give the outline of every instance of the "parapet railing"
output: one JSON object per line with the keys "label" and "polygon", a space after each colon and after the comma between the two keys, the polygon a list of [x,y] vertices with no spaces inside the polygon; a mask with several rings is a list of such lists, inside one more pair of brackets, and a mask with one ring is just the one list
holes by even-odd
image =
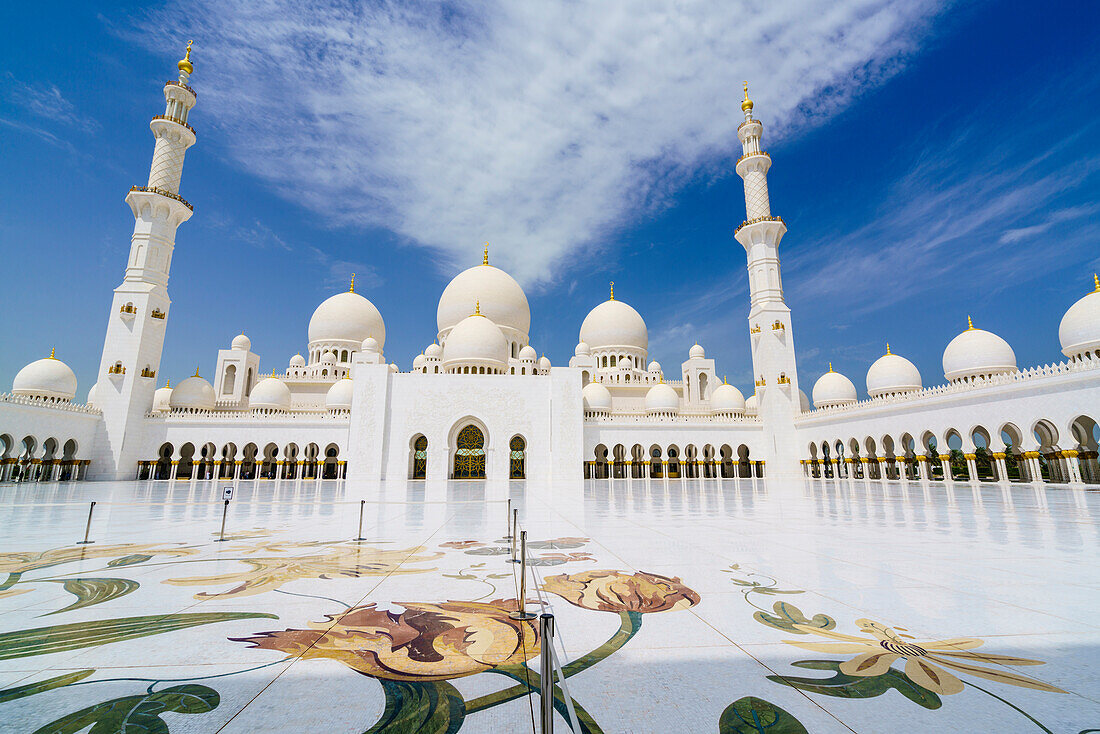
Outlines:
{"label": "parapet railing", "polygon": [[195,129],[181,119],[173,116],[165,115],[154,115],[151,120],[163,120],[172,122],[182,126],[194,134],[195,134]]}
{"label": "parapet railing", "polygon": [[20,404],[62,411],[95,415],[101,414],[100,409],[84,404],[80,404],[49,398],[43,398],[3,393],[0,396],[0,403]]}
{"label": "parapet railing", "polygon": [[704,423],[735,424],[760,424],[760,418],[743,414],[721,414],[705,413],[701,414],[681,413],[671,414],[667,413],[651,414],[643,412],[628,412],[620,411],[612,412],[594,411],[586,410],[584,414],[585,422],[602,423],[641,423],[658,424],[677,423],[681,424]]}
{"label": "parapet railing", "polygon": [[154,193],[178,201],[192,211],[194,210],[193,205],[179,195],[158,187],[142,186],[132,186],[130,191],[135,192],[145,192]]}

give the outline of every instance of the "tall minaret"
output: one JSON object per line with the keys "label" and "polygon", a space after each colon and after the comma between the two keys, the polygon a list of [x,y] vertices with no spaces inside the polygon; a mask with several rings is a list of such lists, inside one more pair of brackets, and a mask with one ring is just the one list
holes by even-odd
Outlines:
{"label": "tall minaret", "polygon": [[177,228],[192,215],[192,206],[178,194],[186,150],[196,142],[196,134],[186,121],[196,101],[196,93],[187,83],[193,68],[190,59],[191,45],[189,41],[185,58],[178,62],[178,81],[168,81],[164,87],[166,110],[152,119],[150,126],[156,141],[147,185],[132,187],[126,198],[136,220],[123,282],[114,290],[94,399],[104,416],[97,438],[90,473],[99,478],[133,478],[142,450],[142,420],[151,406],[162,352],[170,303],[167,287]]}
{"label": "tall minaret", "polygon": [[771,214],[767,180],[772,158],[761,149],[762,124],[752,116],[753,105],[745,82],[742,109],[745,119],[738,129],[738,137],[744,148],[735,170],[744,181],[746,219],[736,230],[735,237],[747,252],[751,308],[748,318],[759,415],[764,424],[766,442],[771,445],[766,458],[766,470],[770,476],[799,475],[799,455],[793,418],[801,411],[790,310],[784,301],[778,253],[779,243],[787,230],[783,220]]}

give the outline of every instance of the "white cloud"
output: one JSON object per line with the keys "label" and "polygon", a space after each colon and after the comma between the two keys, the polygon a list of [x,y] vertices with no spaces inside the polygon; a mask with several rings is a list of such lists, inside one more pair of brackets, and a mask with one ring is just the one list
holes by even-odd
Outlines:
{"label": "white cloud", "polygon": [[195,38],[193,81],[200,92],[196,126],[220,128],[227,153],[279,191],[337,225],[382,225],[416,244],[438,249],[446,266],[475,259],[483,241],[490,240],[495,258],[524,282],[543,280],[584,246],[593,258],[618,225],[662,206],[690,177],[717,170],[739,154],[740,80],[748,79],[771,141],[835,112],[859,89],[894,72],[926,31],[941,0],[837,0],[833,2],[607,2],[421,2],[335,5],[307,2],[193,0],[146,16],[134,38],[159,51],[180,45],[179,28]]}

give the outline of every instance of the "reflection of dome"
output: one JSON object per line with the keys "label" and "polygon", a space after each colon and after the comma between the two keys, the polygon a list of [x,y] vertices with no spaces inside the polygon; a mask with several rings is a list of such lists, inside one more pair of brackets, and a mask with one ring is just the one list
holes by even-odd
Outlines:
{"label": "reflection of dome", "polygon": [[50,357],[37,360],[23,367],[17,374],[13,382],[12,393],[18,395],[67,401],[71,401],[75,396],[77,388],[77,380],[72,370],[63,362],[53,357],[52,352]]}
{"label": "reflection of dome", "polygon": [[983,378],[1016,371],[1016,360],[1013,350],[1005,340],[997,335],[981,329],[974,328],[968,316],[969,328],[958,335],[949,343],[943,354],[943,365],[945,378],[952,382],[968,379]]}
{"label": "reflection of dome", "polygon": [[868,393],[872,398],[899,393],[917,391],[922,388],[921,376],[915,365],[906,358],[891,354],[887,344],[887,353],[874,362],[869,369],[866,378]]}
{"label": "reflection of dome", "polygon": [[290,407],[291,394],[289,388],[280,380],[274,377],[268,377],[259,381],[253,388],[249,397],[249,407],[255,409],[284,410]]}
{"label": "reflection of dome", "polygon": [[585,386],[582,391],[583,402],[585,410],[600,412],[611,412],[612,398],[609,390],[602,384],[593,382]]}
{"label": "reflection of dome", "polygon": [[173,409],[212,410],[215,404],[215,393],[211,384],[197,374],[182,381],[171,392],[169,405]]}
{"label": "reflection of dome", "polygon": [[650,388],[646,395],[645,402],[645,408],[647,413],[676,413],[679,408],[679,397],[672,387],[664,383],[660,383]]}
{"label": "reflection of dome", "polygon": [[575,356],[584,356],[590,354],[590,348],[588,344],[583,341],[579,341],[575,348]]}
{"label": "reflection of dome", "polygon": [[645,322],[636,310],[622,301],[609,300],[600,304],[591,310],[582,323],[580,331],[580,341],[584,342],[592,349],[615,347],[628,347],[644,350],[648,349],[648,334]]}
{"label": "reflection of dome", "polygon": [[306,366],[306,360],[301,354],[297,354],[290,359],[289,366],[292,367],[302,367]]}
{"label": "reflection of dome", "polygon": [[437,312],[437,326],[440,333],[455,327],[478,307],[480,312],[500,327],[514,329],[526,339],[530,326],[530,311],[527,299],[522,288],[510,275],[492,265],[484,264],[466,270],[457,275],[445,288],[438,303]]}
{"label": "reflection of dome", "polygon": [[311,318],[308,329],[308,338],[310,343],[318,342],[349,341],[359,343],[371,336],[377,339],[380,346],[384,346],[386,332],[384,322],[378,310],[369,300],[358,294],[344,291],[327,299],[318,306]]}
{"label": "reflection of dome", "polygon": [[713,392],[710,399],[712,411],[718,414],[733,414],[744,413],[746,408],[746,401],[742,393],[734,386],[724,383],[716,388]]}
{"label": "reflection of dome", "polygon": [[705,358],[705,349],[697,343],[689,350],[689,359],[701,359]]}
{"label": "reflection of dome", "polygon": [[170,410],[170,401],[173,390],[170,386],[170,382],[166,382],[165,386],[156,390],[153,397],[152,410],[155,412],[165,412]]}
{"label": "reflection of dome", "polygon": [[814,385],[812,392],[814,407],[819,408],[841,405],[853,404],[858,401],[857,391],[852,381],[842,374],[832,370],[832,366],[830,363],[830,370],[821,376]]}
{"label": "reflection of dome", "polygon": [[1071,358],[1081,358],[1093,351],[1093,358],[1100,358],[1100,280],[1094,275],[1095,290],[1081,298],[1068,309],[1061,320],[1059,328],[1059,338],[1063,354]]}
{"label": "reflection of dome", "polygon": [[537,354],[533,347],[526,345],[519,351],[518,359],[522,361],[533,362],[537,359]]}
{"label": "reflection of dome", "polygon": [[442,347],[438,343],[433,343],[427,347],[424,353],[426,357],[438,359],[442,357],[443,351]]}
{"label": "reflection of dome", "polygon": [[326,396],[326,409],[331,411],[336,410],[350,410],[352,405],[352,398],[354,387],[353,381],[349,378],[343,378],[338,380],[330,387]]}
{"label": "reflection of dome", "polygon": [[754,393],[753,395],[746,399],[745,412],[750,415],[755,415],[758,411],[758,396]]}
{"label": "reflection of dome", "polygon": [[443,359],[445,368],[458,365],[477,367],[485,367],[501,371],[508,359],[509,350],[508,343],[500,329],[493,321],[482,315],[475,314],[460,321],[451,331],[443,348]]}
{"label": "reflection of dome", "polygon": [[231,350],[249,351],[251,348],[251,341],[243,332],[233,339],[231,343]]}

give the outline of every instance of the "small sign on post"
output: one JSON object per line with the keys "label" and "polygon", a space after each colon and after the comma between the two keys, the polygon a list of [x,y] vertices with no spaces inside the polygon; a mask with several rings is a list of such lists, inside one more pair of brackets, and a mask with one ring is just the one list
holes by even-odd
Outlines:
{"label": "small sign on post", "polygon": [[231,500],[233,496],[233,487],[229,486],[225,486],[223,489],[222,500]]}

